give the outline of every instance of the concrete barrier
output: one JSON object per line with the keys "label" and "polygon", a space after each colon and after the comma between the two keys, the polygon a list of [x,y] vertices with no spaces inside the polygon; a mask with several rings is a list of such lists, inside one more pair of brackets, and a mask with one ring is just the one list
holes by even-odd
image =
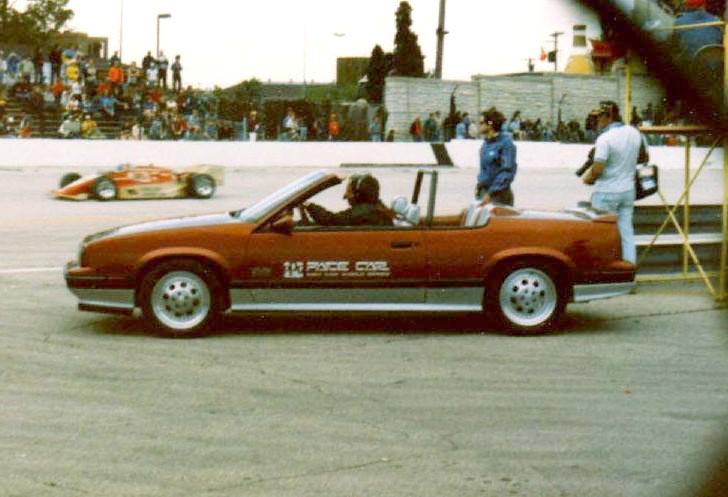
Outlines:
{"label": "concrete barrier", "polygon": [[[1,139],[0,144],[0,167],[15,168],[56,166],[65,168],[74,167],[111,167],[123,163],[141,164],[148,163],[176,167],[200,163],[216,164],[228,167],[296,167],[338,167],[343,164],[370,165],[436,165],[437,161],[429,143],[315,142],[296,143],[278,142],[218,142],[85,140],[29,139]],[[591,145],[544,142],[517,142],[519,167],[523,169],[540,168],[558,168],[575,169],[584,162]],[[479,166],[479,150],[482,140],[456,140],[445,145],[455,167],[475,168]],[[680,147],[651,147],[652,162],[665,169],[682,169],[684,165],[684,149]],[[692,147],[692,159],[693,169],[698,166],[708,152],[706,148]],[[723,163],[722,149],[718,149],[710,158],[707,167],[720,169]]]}

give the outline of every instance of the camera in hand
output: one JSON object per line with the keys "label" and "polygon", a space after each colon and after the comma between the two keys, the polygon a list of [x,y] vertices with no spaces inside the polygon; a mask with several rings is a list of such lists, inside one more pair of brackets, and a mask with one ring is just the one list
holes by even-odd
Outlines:
{"label": "camera in hand", "polygon": [[575,173],[577,177],[580,177],[592,166],[594,162],[595,149],[596,148],[592,147],[588,154],[588,159]]}

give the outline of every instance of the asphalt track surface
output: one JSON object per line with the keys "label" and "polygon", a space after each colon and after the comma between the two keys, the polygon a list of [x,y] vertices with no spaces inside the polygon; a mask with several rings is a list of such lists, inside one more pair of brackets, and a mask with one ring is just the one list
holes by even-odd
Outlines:
{"label": "asphalt track surface", "polygon": [[[562,330],[540,337],[511,337],[494,331],[478,316],[326,316],[258,315],[229,317],[207,338],[191,340],[165,340],[146,335],[139,320],[78,312],[59,268],[74,256],[83,235],[117,225],[148,219],[239,208],[310,170],[232,170],[214,199],[79,203],[55,201],[46,196],[64,171],[50,169],[0,170],[0,496],[549,496],[655,496],[692,495],[728,445],[723,429],[728,425],[728,310],[715,304],[701,283],[642,284],[635,295],[569,307]],[[517,205],[565,207],[589,196],[570,171],[522,172],[515,189]],[[456,209],[471,199],[475,170],[445,170],[444,204]],[[412,170],[376,169],[386,199],[411,190]],[[696,203],[720,201],[720,171],[708,171],[691,196]],[[667,198],[678,198],[682,171],[662,176]]]}

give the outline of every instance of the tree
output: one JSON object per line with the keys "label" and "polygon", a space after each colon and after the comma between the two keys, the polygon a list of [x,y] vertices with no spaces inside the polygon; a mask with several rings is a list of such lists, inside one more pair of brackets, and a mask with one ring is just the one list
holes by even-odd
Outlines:
{"label": "tree", "polygon": [[244,102],[255,105],[259,105],[262,98],[263,87],[261,82],[255,78],[244,81],[235,88],[235,98]]}
{"label": "tree", "polygon": [[388,59],[381,47],[377,44],[372,51],[367,70],[367,82],[366,87],[368,99],[371,103],[382,103],[385,79],[391,68],[391,57]]}
{"label": "tree", "polygon": [[393,54],[393,73],[399,76],[424,77],[424,58],[417,41],[417,35],[412,32],[410,28],[412,23],[411,16],[412,9],[407,1],[402,1],[396,13],[396,17],[397,31],[395,37],[395,46]]}
{"label": "tree", "polygon": [[48,43],[50,35],[60,31],[73,16],[74,12],[70,9],[66,8],[69,0],[29,0],[25,12],[19,12],[8,6],[7,0],[0,0],[0,40],[20,43],[40,45]]}

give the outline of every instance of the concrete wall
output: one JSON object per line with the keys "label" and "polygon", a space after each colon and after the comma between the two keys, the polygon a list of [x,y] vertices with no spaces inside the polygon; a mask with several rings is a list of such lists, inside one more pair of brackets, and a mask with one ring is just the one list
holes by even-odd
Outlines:
{"label": "concrete wall", "polygon": [[[437,163],[430,146],[426,143],[316,142],[306,143],[250,142],[177,142],[101,140],[97,141],[38,139],[1,139],[0,144],[0,168],[11,169],[31,167],[56,167],[72,170],[76,168],[110,168],[122,163],[149,164],[177,167],[195,164],[215,164],[233,168],[252,167],[315,167],[330,168],[345,165],[418,165],[429,166]],[[556,168],[575,169],[583,163],[589,150],[590,145],[537,142],[517,142],[519,169]],[[467,168],[479,168],[478,154],[482,140],[456,140],[445,145],[456,167]],[[680,147],[650,147],[652,161],[665,169],[682,169],[684,164],[684,149]],[[692,159],[693,169],[697,168],[707,153],[705,148],[694,147]],[[722,168],[722,150],[716,150],[709,159],[708,168]]]}
{"label": "concrete wall", "polygon": [[[559,107],[564,121],[575,119],[583,125],[586,116],[602,100],[613,100],[622,106],[626,95],[626,79],[621,75],[594,76],[570,75],[559,73],[528,73],[527,74],[496,76],[476,76],[470,81],[445,81],[430,79],[391,77],[386,80],[384,103],[389,114],[388,129],[394,129],[398,140],[409,140],[409,124],[418,115],[424,120],[430,112],[439,111],[443,118],[449,113],[450,95],[454,92],[457,109],[475,116],[494,105],[509,118],[515,110],[520,110],[523,119],[540,119],[545,123],[557,124]],[[644,109],[650,101],[656,107],[665,93],[655,79],[642,75],[634,75],[632,81],[632,100],[639,110]]]}

